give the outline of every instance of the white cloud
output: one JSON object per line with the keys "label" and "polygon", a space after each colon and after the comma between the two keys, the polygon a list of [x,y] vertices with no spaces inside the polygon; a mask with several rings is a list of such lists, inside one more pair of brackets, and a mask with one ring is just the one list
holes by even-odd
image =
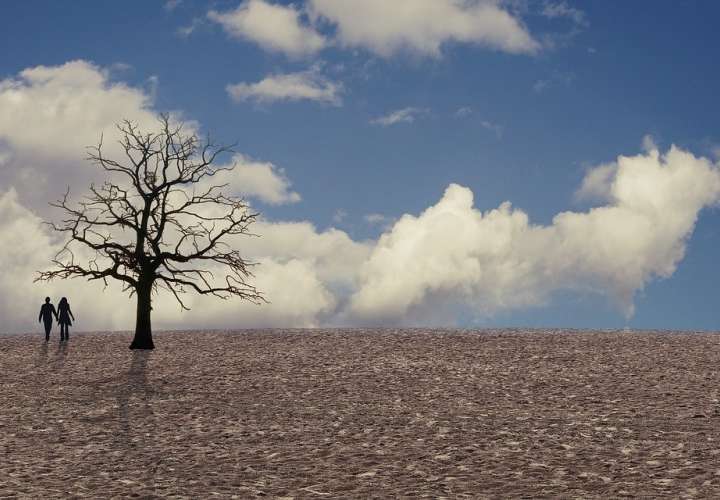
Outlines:
{"label": "white cloud", "polygon": [[160,295],[153,306],[156,311],[153,318],[155,328],[193,328],[200,329],[219,328],[292,327],[307,328],[320,326],[321,318],[333,310],[336,305],[336,298],[319,278],[313,261],[293,259],[281,262],[267,258],[260,258],[254,270],[253,284],[262,292],[268,303],[256,304],[234,300],[224,301],[211,297],[190,294],[182,298],[192,310],[180,313],[171,296],[167,295]]}
{"label": "white cloud", "polygon": [[290,190],[291,182],[286,176],[284,170],[269,162],[256,161],[241,154],[237,154],[232,157],[232,162],[235,166],[233,170],[218,173],[205,181],[211,185],[228,184],[225,191],[233,195],[251,197],[273,205],[299,202],[301,198],[298,193]]}
{"label": "white cloud", "polygon": [[[720,175],[717,165],[674,147],[661,156],[656,145],[646,140],[644,153],[590,169],[578,192],[601,204],[584,212],[562,212],[545,226],[531,224],[528,214],[506,203],[486,213],[475,209],[470,189],[451,184],[440,201],[418,215],[404,214],[375,241],[355,241],[338,229],[319,231],[309,222],[260,220],[251,228],[260,238],[240,238],[231,243],[257,263],[254,282],[272,303],[268,306],[254,306],[237,300],[223,301],[187,295],[192,312],[180,314],[172,296],[160,293],[153,312],[156,328],[274,326],[308,326],[330,324],[417,323],[432,317],[453,318],[436,315],[450,304],[484,315],[546,303],[560,289],[609,297],[627,314],[632,314],[634,294],[654,279],[670,277],[681,260],[701,209],[720,200]],[[85,192],[92,172],[79,158],[78,145],[93,144],[102,129],[111,134],[113,123],[124,116],[140,120],[143,127],[155,127],[155,113],[147,91],[108,81],[105,71],[80,60],[63,66],[33,68],[0,83],[0,107],[24,127],[17,127],[3,114],[0,118],[0,143],[5,158],[1,167],[0,216],[0,332],[39,330],[35,319],[42,298],[68,296],[78,317],[77,329],[125,329],[133,327],[133,301],[113,286],[107,289],[78,279],[33,285],[34,271],[46,268],[63,241],[41,224],[40,209],[71,179],[76,192]],[[290,203],[298,198],[284,172],[275,165],[242,157],[238,176],[228,179],[233,190],[272,203]],[[84,125],[87,116],[98,128]]]}
{"label": "white cloud", "polygon": [[226,89],[231,98],[236,101],[252,100],[261,103],[271,103],[279,101],[290,101],[309,100],[338,106],[342,104],[341,95],[343,89],[342,85],[328,79],[321,75],[319,69],[315,66],[309,70],[295,73],[270,75],[259,82],[250,84],[242,83],[228,85]]}
{"label": "white cloud", "polygon": [[39,66],[23,70],[18,78],[0,80],[0,138],[11,148],[17,151],[53,157],[61,156],[67,158],[79,159],[84,157],[86,147],[97,143],[101,133],[105,133],[107,139],[113,140],[114,124],[122,118],[132,119],[144,125],[155,124],[155,116],[151,109],[152,103],[151,97],[141,90],[122,83],[110,81],[106,70],[85,61],[79,60],[53,67]]}
{"label": "white cloud", "polygon": [[708,161],[674,147],[663,157],[656,151],[633,157],[619,157],[616,164],[591,171],[584,185],[592,185],[596,194],[605,197],[606,204],[583,213],[565,212],[558,214],[549,226],[531,225],[527,214],[506,202],[497,209],[483,213],[473,207],[473,194],[468,188],[453,184],[446,191],[442,199],[418,216],[405,215],[379,239],[361,273],[361,285],[352,297],[349,311],[355,322],[410,323],[423,311],[433,310],[444,303],[462,303],[480,315],[547,303],[557,290],[606,295],[628,315],[633,314],[633,295],[653,279],[670,277],[683,257],[687,240],[703,207],[717,203],[720,198],[720,171]]}
{"label": "white cloud", "polygon": [[[153,299],[153,324],[155,329],[286,326],[301,327],[318,326],[322,318],[333,311],[339,301],[331,288],[352,287],[359,264],[366,258],[367,250],[364,245],[353,242],[345,233],[335,230],[318,233],[311,224],[302,222],[278,223],[260,221],[252,229],[263,236],[259,238],[238,238],[235,244],[243,248],[243,255],[260,264],[252,269],[255,275],[252,281],[271,303],[256,305],[238,300],[223,301],[210,297],[188,294],[182,298],[192,310],[182,313],[171,294],[162,292]],[[3,319],[0,332],[41,331],[37,322],[38,310],[45,296],[49,296],[56,302],[62,296],[68,297],[76,317],[75,328],[79,330],[127,330],[134,328],[134,302],[112,281],[106,290],[101,283],[79,279],[63,280],[47,283],[32,283],[36,271],[48,268],[51,259],[63,244],[57,235],[51,233],[38,217],[20,203],[16,191],[12,190],[0,194],[0,280],[0,315]]]}
{"label": "white cloud", "polygon": [[222,13],[212,10],[208,13],[208,18],[220,24],[227,33],[233,37],[245,39],[256,43],[266,50],[281,52],[292,57],[297,57],[315,54],[327,44],[325,38],[310,27],[301,22],[301,13],[292,4],[287,6],[268,3],[263,0],[247,0],[241,4],[234,10]]}
{"label": "white cloud", "polygon": [[310,9],[315,18],[327,22],[336,27],[338,43],[344,46],[362,48],[384,57],[388,57],[407,50],[421,55],[440,56],[443,45],[450,43],[472,43],[511,53],[536,53],[541,47],[519,20],[495,2],[472,0],[353,0],[309,0]]}
{"label": "white cloud", "polygon": [[[55,299],[67,295],[78,318],[76,327],[81,330],[104,329],[131,329],[134,325],[134,301],[113,284],[105,291],[102,285],[78,279],[44,283],[32,283],[36,271],[47,268],[64,241],[41,223],[41,218],[57,219],[62,215],[47,206],[47,200],[58,199],[70,183],[74,194],[86,193],[89,182],[103,178],[101,171],[84,160],[86,145],[96,144],[102,131],[110,154],[113,158],[114,124],[124,117],[136,120],[143,130],[153,130],[158,126],[148,91],[109,80],[107,71],[84,61],[76,61],[61,66],[32,68],[24,71],[16,78],[0,81],[0,148],[3,158],[0,170],[0,302],[0,333],[37,330],[37,310],[46,294]],[[189,326],[220,325],[312,326],[336,300],[327,286],[348,281],[349,263],[328,263],[327,248],[353,256],[361,246],[340,232],[319,233],[308,223],[282,224],[282,235],[273,236],[274,225],[263,222],[257,224],[268,237],[239,239],[236,243],[263,264],[255,268],[257,285],[272,303],[268,306],[255,306],[238,300],[220,301],[187,295],[188,303],[197,306],[197,310],[180,314],[172,296],[163,292],[156,297],[153,310],[155,328],[181,328]],[[277,166],[238,155],[238,169],[226,179],[234,193],[258,198],[269,203],[291,203],[299,200],[283,170]],[[187,130],[196,130],[198,124],[187,122]],[[296,248],[281,247],[284,240]],[[249,248],[265,249],[257,253]]]}
{"label": "white cloud", "polygon": [[104,294],[102,284],[90,284],[82,280],[60,281],[48,284],[33,283],[36,271],[47,268],[61,244],[57,235],[50,233],[39,217],[20,203],[18,193],[12,188],[5,192],[0,192],[0,294],[0,315],[3,319],[0,333],[39,330],[37,320],[39,308],[45,296],[49,296],[56,302],[61,296],[67,296],[72,304],[75,315],[83,329],[94,329],[129,328],[133,311],[132,302],[126,298],[120,298],[118,288],[110,289]]}
{"label": "white cloud", "polygon": [[252,230],[262,236],[244,244],[252,258],[270,258],[279,262],[286,262],[291,259],[296,259],[314,263],[316,271],[321,280],[330,287],[341,286],[350,286],[356,282],[360,265],[367,258],[371,246],[370,242],[355,242],[344,231],[333,228],[320,232],[310,222],[287,221],[289,222],[261,220]]}
{"label": "white cloud", "polygon": [[117,143],[118,135],[114,124],[125,118],[135,121],[143,128],[156,127],[157,123],[151,96],[147,90],[110,80],[110,71],[79,59],[59,66],[41,66],[25,69],[17,77],[0,80],[0,147],[7,157],[5,167],[0,169],[0,190],[15,186],[22,202],[44,213],[47,209],[47,202],[56,199],[63,194],[67,186],[72,186],[73,193],[79,184],[83,189],[91,182],[98,179],[102,172],[85,160],[88,146],[97,145],[102,133],[106,150],[110,154],[120,154]]}
{"label": "white cloud", "polygon": [[192,312],[177,316],[177,307],[169,296],[163,296],[164,303],[158,306],[158,325],[176,328],[183,324],[199,328],[218,327],[230,328],[253,327],[312,327],[335,322],[338,310],[344,307],[349,291],[357,287],[359,269],[370,253],[370,243],[355,242],[343,231],[334,228],[320,232],[308,221],[272,221],[261,219],[250,228],[259,238],[236,237],[235,244],[242,249],[245,257],[259,263],[253,270],[255,277],[252,281],[271,303],[258,306],[240,301],[218,301],[208,297],[187,295]]}
{"label": "white cloud", "polygon": [[[480,316],[547,303],[559,289],[602,295],[616,303],[626,314],[632,314],[634,294],[653,279],[669,277],[683,257],[686,243],[701,209],[720,200],[720,173],[713,163],[673,147],[664,156],[655,151],[632,157],[621,157],[615,162],[589,171],[583,186],[592,185],[597,198],[606,204],[583,212],[560,212],[548,226],[531,225],[528,215],[507,203],[484,213],[474,208],[472,191],[455,183],[449,186],[441,200],[417,216],[405,214],[376,241],[355,242],[343,231],[332,229],[320,232],[309,222],[280,222],[261,219],[251,228],[260,238],[240,238],[234,242],[248,258],[258,263],[253,281],[272,303],[258,306],[238,301],[219,301],[192,295],[186,297],[193,311],[180,314],[171,296],[162,293],[155,301],[154,317],[156,328],[278,326],[317,326],[327,324],[416,324],[431,321],[453,322],[453,315],[443,315],[444,309],[463,307]],[[102,287],[77,280],[45,284],[32,284],[33,271],[45,268],[61,242],[42,225],[38,217],[22,205],[13,189],[0,195],[0,242],[5,242],[0,257],[0,315],[4,318],[3,331],[36,330],[34,319],[43,296],[68,296],[78,317],[78,329],[132,328],[133,302],[113,287],[103,292]],[[366,219],[379,222],[380,217],[371,216]]]}
{"label": "white cloud", "polygon": [[574,196],[577,201],[599,201],[604,202],[611,199],[612,191],[612,185],[617,174],[617,163],[598,165],[588,171],[583,180],[580,188],[576,191]]}
{"label": "white cloud", "polygon": [[391,112],[386,115],[371,120],[369,123],[384,126],[388,126],[400,123],[413,123],[418,115],[426,112],[429,110],[413,107],[402,108]]}

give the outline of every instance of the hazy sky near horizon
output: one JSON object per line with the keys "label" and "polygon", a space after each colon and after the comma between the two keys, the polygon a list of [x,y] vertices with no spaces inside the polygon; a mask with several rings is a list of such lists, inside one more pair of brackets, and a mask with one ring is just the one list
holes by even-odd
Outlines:
{"label": "hazy sky near horizon", "polygon": [[158,112],[171,112],[222,142],[237,142],[236,170],[229,187],[263,214],[254,231],[262,237],[236,242],[257,263],[255,282],[272,304],[261,306],[188,297],[192,311],[181,313],[171,296],[158,296],[153,311],[155,328],[214,328],[394,325],[491,326],[559,326],[585,328],[719,329],[720,117],[717,21],[720,4],[709,1],[574,2],[569,0],[277,0],[106,2],[53,2],[0,2],[0,333],[33,330],[44,295],[69,297],[80,330],[129,329],[134,325],[134,302],[116,289],[78,280],[33,285],[34,271],[45,268],[63,242],[40,222],[60,216],[46,204],[71,189],[81,195],[99,172],[82,158],[101,133],[112,143],[114,123],[127,117],[150,129]]}

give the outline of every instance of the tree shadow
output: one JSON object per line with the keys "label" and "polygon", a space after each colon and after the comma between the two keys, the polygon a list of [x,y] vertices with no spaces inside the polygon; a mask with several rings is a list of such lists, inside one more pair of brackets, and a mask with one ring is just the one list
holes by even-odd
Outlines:
{"label": "tree shadow", "polygon": [[161,460],[153,453],[156,430],[156,417],[152,404],[156,391],[148,381],[147,374],[147,365],[153,351],[145,350],[133,350],[130,366],[124,376],[115,387],[115,398],[117,402],[118,414],[118,423],[114,436],[115,447],[123,453],[128,464],[139,470],[143,470],[143,479],[147,486],[154,484],[156,472]]}
{"label": "tree shadow", "polygon": [[107,444],[113,453],[112,470],[107,470],[114,476],[132,480],[142,491],[142,495],[154,494],[157,472],[163,461],[164,453],[156,447],[157,416],[153,405],[154,401],[162,391],[156,390],[148,376],[147,370],[152,354],[151,350],[135,350],[131,352],[130,365],[124,370],[101,379],[81,383],[90,390],[87,396],[94,414],[82,417],[85,425],[106,427],[109,431]]}
{"label": "tree shadow", "polygon": [[[147,350],[133,350],[132,359],[123,384],[117,386],[116,398],[119,410],[120,429],[117,436],[127,443],[134,444],[133,429],[137,431],[142,429],[151,420],[154,428],[154,414],[151,403],[154,392],[153,388],[148,384],[146,370],[151,351]],[[131,429],[131,413],[130,409],[131,401],[135,396],[139,399],[138,404],[133,406],[139,407],[139,415],[135,415],[135,425]]]}

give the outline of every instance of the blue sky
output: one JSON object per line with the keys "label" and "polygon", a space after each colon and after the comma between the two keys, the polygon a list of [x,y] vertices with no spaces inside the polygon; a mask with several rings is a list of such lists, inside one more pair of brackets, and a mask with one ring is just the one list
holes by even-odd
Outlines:
{"label": "blue sky", "polygon": [[[342,33],[357,28],[322,1],[260,2],[272,12],[296,12],[306,40],[324,39],[324,48],[298,48],[282,34],[253,31],[254,17],[232,31],[230,14],[250,8],[246,1],[196,1],[128,3],[110,2],[3,2],[0,6],[0,80],[8,82],[30,67],[59,67],[71,61],[84,61],[103,72],[109,85],[121,83],[147,97],[150,111],[177,111],[224,142],[238,141],[238,148],[248,159],[271,163],[301,197],[302,201],[274,204],[259,196],[253,202],[269,221],[312,222],[316,236],[336,227],[352,241],[373,246],[404,213],[416,217],[439,200],[452,182],[472,191],[475,209],[485,213],[508,201],[526,214],[531,224],[549,226],[561,211],[586,212],[598,204],[575,196],[589,171],[622,155],[632,157],[656,148],[662,156],[672,145],[715,163],[720,155],[717,48],[720,44],[715,24],[720,12],[717,2],[638,1],[618,2],[525,1],[490,3],[489,15],[508,16],[516,23],[489,40],[481,29],[469,28],[471,35],[458,35],[448,28],[451,21],[398,22],[397,27],[419,33],[419,39],[408,38],[398,47],[389,45],[394,29],[360,41]],[[470,284],[470,303],[430,280],[404,312],[418,314],[411,323],[444,323],[465,326],[555,326],[609,328],[717,329],[719,214],[714,197],[701,205],[688,233],[677,233],[685,256],[672,260],[672,273],[649,270],[635,285],[634,314],[611,298],[618,285],[606,276],[584,284],[582,276],[541,292],[541,300],[505,307],[506,297],[488,311],[476,315],[477,302],[484,300],[487,285]],[[251,85],[272,76],[299,74],[336,90],[328,99],[259,99],[257,95],[232,99],[228,85]],[[294,317],[272,326],[376,323],[371,314],[352,318],[338,311],[353,298],[336,291],[353,285],[327,283],[318,277],[334,297],[335,311]],[[0,180],[0,194],[12,187],[19,193],[18,203],[44,218],[46,210],[24,194],[21,183],[8,174]],[[22,158],[20,139],[0,126],[0,141],[15,159]],[[443,0],[449,10],[464,16],[480,3]],[[441,33],[436,53],[420,43],[428,29]],[[380,121],[403,109],[412,120],[383,125]],[[405,323],[386,311],[376,318],[380,324]],[[20,172],[31,159],[5,164],[6,171]],[[483,23],[484,12],[470,21]],[[436,306],[444,311],[432,320]]]}

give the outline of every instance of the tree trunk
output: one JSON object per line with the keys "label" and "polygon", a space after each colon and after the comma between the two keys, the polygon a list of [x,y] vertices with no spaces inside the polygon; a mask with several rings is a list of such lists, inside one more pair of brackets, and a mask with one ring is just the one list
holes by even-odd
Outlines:
{"label": "tree trunk", "polygon": [[136,326],[134,338],[129,348],[132,349],[154,349],[151,327],[151,299],[152,283],[141,282],[137,288],[137,309]]}

